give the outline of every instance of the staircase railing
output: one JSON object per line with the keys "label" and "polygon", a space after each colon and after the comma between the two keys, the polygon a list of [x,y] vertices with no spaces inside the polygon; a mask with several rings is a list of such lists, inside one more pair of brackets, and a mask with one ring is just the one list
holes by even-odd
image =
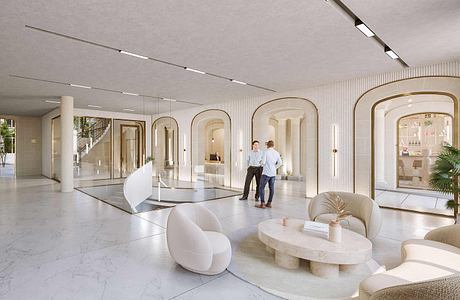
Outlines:
{"label": "staircase railing", "polygon": [[[111,121],[108,119],[98,118],[95,123],[91,124],[89,127],[82,130],[80,129],[77,133],[77,152],[80,160],[88,150],[88,153],[94,145],[95,146],[99,141],[106,133]],[[93,141],[88,145],[88,139]]]}

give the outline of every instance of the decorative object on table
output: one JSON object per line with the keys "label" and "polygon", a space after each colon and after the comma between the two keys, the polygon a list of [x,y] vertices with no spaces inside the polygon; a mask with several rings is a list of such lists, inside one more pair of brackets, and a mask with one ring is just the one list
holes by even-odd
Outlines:
{"label": "decorative object on table", "polygon": [[458,223],[459,195],[460,158],[460,150],[450,145],[445,145],[443,148],[432,168],[429,183],[432,189],[434,190],[453,197],[454,198],[447,202],[446,207],[454,211],[455,222]]}
{"label": "decorative object on table", "polygon": [[289,218],[285,217],[282,219],[282,222],[283,226],[287,226],[287,219]]}
{"label": "decorative object on table", "polygon": [[304,224],[303,230],[307,232],[311,232],[319,234],[325,236],[327,239],[329,235],[329,225],[327,224],[317,222],[309,221],[305,221]]}
{"label": "decorative object on table", "polygon": [[327,206],[324,205],[331,193],[339,195],[347,205],[347,208],[352,215],[347,218],[347,222],[342,222],[342,227],[353,231],[371,239],[375,238],[378,234],[381,228],[382,222],[381,212],[379,207],[376,202],[367,196],[360,194],[345,192],[338,192],[329,192],[321,193],[309,200],[308,213],[310,220],[321,223],[329,224],[331,220],[335,219],[335,214],[330,213]]}
{"label": "decorative object on table", "polygon": [[329,240],[336,243],[340,243],[342,239],[342,227],[340,222],[347,219],[352,214],[346,210],[346,206],[347,206],[345,202],[338,194],[334,193],[330,193],[327,198],[327,200],[324,204],[328,209],[331,213],[335,214],[335,218],[329,222]]}

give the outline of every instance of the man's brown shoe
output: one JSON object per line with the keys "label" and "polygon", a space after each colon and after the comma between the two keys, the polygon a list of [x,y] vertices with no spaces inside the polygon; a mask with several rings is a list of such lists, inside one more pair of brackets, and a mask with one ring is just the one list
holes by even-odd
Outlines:
{"label": "man's brown shoe", "polygon": [[255,207],[264,209],[265,208],[265,204],[263,203],[262,203],[258,205],[256,203]]}
{"label": "man's brown shoe", "polygon": [[270,208],[272,208],[272,206],[270,202],[266,204],[265,207]]}

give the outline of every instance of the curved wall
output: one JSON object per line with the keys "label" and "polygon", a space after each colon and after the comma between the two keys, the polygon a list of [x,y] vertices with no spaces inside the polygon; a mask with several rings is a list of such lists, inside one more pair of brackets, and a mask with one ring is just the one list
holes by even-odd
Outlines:
{"label": "curved wall", "polygon": [[[185,148],[187,154],[190,150],[190,126],[193,116],[206,109],[220,109],[226,111],[232,119],[232,129],[231,133],[232,145],[232,186],[240,188],[244,185],[245,170],[241,158],[246,156],[250,148],[251,136],[251,117],[258,106],[271,100],[279,98],[294,97],[306,98],[316,105],[319,117],[318,132],[319,151],[318,158],[318,182],[319,192],[331,190],[353,191],[354,180],[353,165],[353,120],[355,103],[366,91],[387,83],[409,78],[427,76],[455,76],[460,77],[460,62],[450,62],[414,68],[398,69],[392,72],[329,84],[295,91],[275,93],[269,93],[265,96],[240,99],[228,102],[202,106],[172,112],[171,114],[178,122],[181,129],[181,135],[179,139],[179,147],[181,154]],[[338,166],[337,176],[333,177],[332,168],[332,125],[337,125],[338,138],[337,142],[338,156],[337,160]],[[180,154],[180,180],[190,180],[191,173],[189,156]],[[240,88],[252,88],[247,85]],[[394,85],[396,92],[399,85]],[[454,83],[447,83],[448,87]]]}

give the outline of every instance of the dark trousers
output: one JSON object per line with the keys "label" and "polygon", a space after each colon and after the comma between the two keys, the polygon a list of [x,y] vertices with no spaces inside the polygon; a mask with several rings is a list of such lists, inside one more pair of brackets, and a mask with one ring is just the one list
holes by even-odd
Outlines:
{"label": "dark trousers", "polygon": [[261,181],[259,194],[261,203],[264,203],[265,197],[265,187],[268,182],[269,186],[269,195],[268,202],[266,203],[271,203],[273,199],[274,194],[275,182],[275,176],[269,177],[271,176],[262,175]]}
{"label": "dark trousers", "polygon": [[260,181],[262,173],[263,168],[261,167],[256,167],[250,166],[249,168],[248,166],[245,182],[244,188],[243,197],[247,198],[248,197],[250,185],[253,178],[255,175],[256,181],[256,186],[257,184],[255,198],[258,199],[259,197],[259,191]]}

